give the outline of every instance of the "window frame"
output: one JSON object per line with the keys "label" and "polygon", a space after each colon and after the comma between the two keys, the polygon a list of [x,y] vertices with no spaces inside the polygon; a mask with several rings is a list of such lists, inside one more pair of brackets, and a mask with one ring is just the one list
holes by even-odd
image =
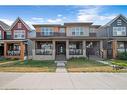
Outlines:
{"label": "window frame", "polygon": [[[26,37],[26,35],[25,30],[18,30],[14,30],[13,34],[14,32],[13,36],[15,37],[12,38],[17,39],[25,39]],[[21,36],[24,34],[24,37]],[[18,35],[17,36],[17,37],[14,36]],[[20,32],[22,31],[22,33]],[[18,32],[17,33],[17,31],[18,31]]]}
{"label": "window frame", "polygon": [[[112,36],[117,36],[115,37],[120,36],[122,37],[127,36],[127,31],[126,33],[127,29],[126,27],[113,27],[113,31]],[[117,34],[120,33],[122,34]],[[123,35],[123,33],[124,33],[124,34]]]}

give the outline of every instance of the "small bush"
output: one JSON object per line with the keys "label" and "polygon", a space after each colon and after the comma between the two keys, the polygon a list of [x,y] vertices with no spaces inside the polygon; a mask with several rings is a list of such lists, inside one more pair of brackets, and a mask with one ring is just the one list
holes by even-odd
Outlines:
{"label": "small bush", "polygon": [[127,52],[121,52],[120,54],[119,52],[117,58],[123,60],[127,60]]}

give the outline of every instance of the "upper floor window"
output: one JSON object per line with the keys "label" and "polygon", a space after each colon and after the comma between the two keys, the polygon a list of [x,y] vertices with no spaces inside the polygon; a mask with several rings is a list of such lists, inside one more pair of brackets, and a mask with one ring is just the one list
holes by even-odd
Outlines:
{"label": "upper floor window", "polygon": [[60,28],[60,32],[64,33],[65,32],[65,28]]}
{"label": "upper floor window", "polygon": [[7,31],[6,34],[6,39],[11,39],[11,31]]}
{"label": "upper floor window", "polygon": [[46,37],[47,36],[52,35],[52,34],[54,31],[54,29],[50,27],[44,27],[43,26],[42,31]]}
{"label": "upper floor window", "polygon": [[2,31],[0,31],[0,39],[2,39]]}
{"label": "upper floor window", "polygon": [[73,36],[79,36],[83,35],[83,31],[84,31],[83,27],[72,27],[71,29],[70,27],[70,32],[71,32]]}
{"label": "upper floor window", "polygon": [[117,25],[122,25],[122,20],[118,19],[117,21]]}
{"label": "upper floor window", "polygon": [[126,36],[126,27],[113,27],[113,36]]}
{"label": "upper floor window", "polygon": [[23,30],[15,30],[14,33],[14,39],[25,39],[25,31]]}
{"label": "upper floor window", "polygon": [[22,24],[20,23],[18,23],[18,28],[22,28]]}
{"label": "upper floor window", "polygon": [[95,31],[95,29],[94,28],[90,28],[90,33],[96,32]]}

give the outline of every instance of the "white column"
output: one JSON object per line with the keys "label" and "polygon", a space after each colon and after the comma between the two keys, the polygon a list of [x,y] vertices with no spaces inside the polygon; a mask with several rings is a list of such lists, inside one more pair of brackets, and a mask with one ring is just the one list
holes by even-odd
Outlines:
{"label": "white column", "polygon": [[66,43],[66,59],[69,59],[69,40],[67,40]]}
{"label": "white column", "polygon": [[103,40],[100,40],[100,49],[102,52],[100,52],[101,58],[102,56],[103,48]]}
{"label": "white column", "polygon": [[35,56],[35,47],[36,41],[32,41],[32,56],[33,60]]}
{"label": "white column", "polygon": [[83,40],[83,56],[86,57],[86,40]]}
{"label": "white column", "polygon": [[56,51],[55,48],[55,40],[52,41],[53,45],[53,51],[52,55],[54,60],[55,60],[55,54],[56,56],[55,51]]}

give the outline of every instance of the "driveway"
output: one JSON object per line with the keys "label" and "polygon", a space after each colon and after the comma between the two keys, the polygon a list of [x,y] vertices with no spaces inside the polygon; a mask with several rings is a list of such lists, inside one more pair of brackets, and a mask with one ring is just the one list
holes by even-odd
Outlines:
{"label": "driveway", "polygon": [[32,89],[67,89],[127,89],[127,73],[0,73],[0,89],[27,89],[25,90]]}

